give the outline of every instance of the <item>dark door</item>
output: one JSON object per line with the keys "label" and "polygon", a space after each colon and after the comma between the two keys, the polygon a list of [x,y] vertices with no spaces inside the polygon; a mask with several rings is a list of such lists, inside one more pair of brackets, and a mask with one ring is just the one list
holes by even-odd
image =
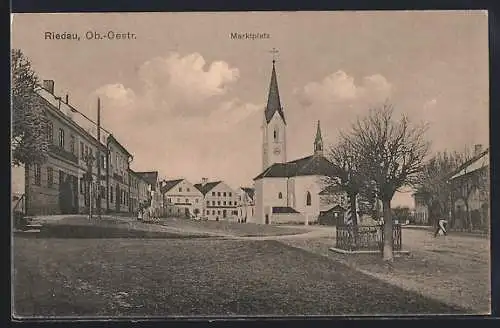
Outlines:
{"label": "dark door", "polygon": [[265,224],[269,224],[269,216],[267,213],[265,216]]}
{"label": "dark door", "polygon": [[116,186],[116,199],[115,206],[116,212],[120,212],[121,196],[120,192],[120,188],[118,184]]}
{"label": "dark door", "polygon": [[227,216],[227,212],[224,208],[223,213],[223,218],[226,218]]}

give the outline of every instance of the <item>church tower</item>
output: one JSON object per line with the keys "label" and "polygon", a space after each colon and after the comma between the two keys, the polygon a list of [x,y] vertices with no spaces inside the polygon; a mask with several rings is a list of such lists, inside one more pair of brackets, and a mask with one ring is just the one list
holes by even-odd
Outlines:
{"label": "church tower", "polygon": [[319,119],[318,121],[316,135],[314,143],[314,155],[319,156],[323,156],[323,141],[321,133],[320,123]]}
{"label": "church tower", "polygon": [[286,123],[283,109],[281,106],[275,64],[275,60],[273,59],[272,71],[267,104],[264,114],[263,127],[263,146],[262,150],[263,166],[263,171],[275,163],[286,163]]}

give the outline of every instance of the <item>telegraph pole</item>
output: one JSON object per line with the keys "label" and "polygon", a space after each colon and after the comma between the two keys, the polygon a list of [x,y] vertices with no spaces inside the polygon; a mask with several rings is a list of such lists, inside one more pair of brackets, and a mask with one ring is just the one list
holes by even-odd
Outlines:
{"label": "telegraph pole", "polygon": [[97,214],[99,219],[101,219],[101,164],[101,138],[100,132],[101,128],[100,115],[100,98],[98,98],[97,101],[97,137],[98,141],[97,154],[97,174],[98,178],[97,179],[98,183],[97,198]]}

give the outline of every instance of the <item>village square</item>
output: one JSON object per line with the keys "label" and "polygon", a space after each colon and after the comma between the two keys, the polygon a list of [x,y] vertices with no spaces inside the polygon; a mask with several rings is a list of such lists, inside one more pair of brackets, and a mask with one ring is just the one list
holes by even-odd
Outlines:
{"label": "village square", "polygon": [[[48,77],[52,63],[37,55],[22,38],[12,50],[12,174],[13,316],[18,317],[127,317],[295,315],[480,314],[490,313],[490,256],[489,245],[490,211],[489,145],[486,140],[472,136],[455,147],[434,141],[436,120],[408,115],[391,96],[389,84],[381,75],[369,75],[358,89],[342,70],[307,85],[286,61],[294,55],[271,45],[274,33],[269,32],[266,45],[255,47],[246,64],[254,76],[239,93],[202,118],[195,116],[216,96],[228,92],[222,81],[239,79],[241,72],[222,61],[209,62],[209,72],[204,72],[206,61],[199,53],[180,53],[146,60],[132,84],[148,80],[142,93],[120,84],[107,84],[88,97],[88,103],[73,104],[70,94],[80,92],[58,83],[56,70]],[[357,115],[323,114],[310,103],[336,98],[330,106],[359,108]],[[249,89],[261,100],[246,104],[242,99]],[[294,96],[303,107],[299,111],[294,104]],[[436,100],[424,103],[428,111]],[[312,66],[314,57],[301,63]],[[193,63],[193,71],[181,71]],[[240,37],[226,42],[243,42]],[[294,84],[306,84],[301,90]]]}

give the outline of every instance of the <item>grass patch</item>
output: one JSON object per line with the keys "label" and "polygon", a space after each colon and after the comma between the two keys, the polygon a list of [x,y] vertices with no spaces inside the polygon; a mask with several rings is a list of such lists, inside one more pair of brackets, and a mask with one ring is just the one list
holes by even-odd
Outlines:
{"label": "grass patch", "polygon": [[17,316],[89,316],[93,317],[108,316],[128,317],[135,316],[216,315],[309,315],[451,313],[463,313],[463,309],[450,306],[392,286],[362,274],[350,268],[320,256],[273,241],[216,240],[212,239],[165,239],[161,240],[115,239],[29,239],[15,237],[14,242],[14,269],[13,286],[15,312]]}

